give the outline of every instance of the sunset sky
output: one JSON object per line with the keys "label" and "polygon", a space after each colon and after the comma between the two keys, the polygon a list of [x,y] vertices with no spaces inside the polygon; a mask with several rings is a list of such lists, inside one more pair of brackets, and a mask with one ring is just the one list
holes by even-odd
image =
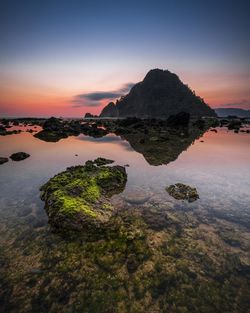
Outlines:
{"label": "sunset sky", "polygon": [[83,116],[87,111],[98,115],[104,105],[123,94],[127,93],[133,84],[143,79],[149,70],[155,68],[167,69],[174,72],[212,107],[238,107],[250,109],[250,44],[249,35],[250,23],[249,14],[250,8],[249,1],[204,1],[198,0],[182,1],[178,0],[128,1],[32,0],[2,0],[0,6],[0,116]]}

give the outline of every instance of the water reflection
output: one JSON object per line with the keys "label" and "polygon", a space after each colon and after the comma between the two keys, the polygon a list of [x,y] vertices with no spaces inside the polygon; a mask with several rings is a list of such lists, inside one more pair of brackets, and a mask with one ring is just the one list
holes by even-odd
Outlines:
{"label": "water reflection", "polygon": [[[124,134],[120,137],[112,134],[99,138],[94,138],[83,135],[69,137],[54,143],[42,141],[27,132],[0,138],[1,156],[8,156],[15,152],[22,151],[29,153],[31,157],[21,162],[10,161],[0,166],[0,223],[1,239],[0,262],[2,268],[0,272],[0,308],[8,312],[146,312],[149,307],[158,312],[182,312],[232,312],[233,307],[238,312],[247,312],[247,296],[250,262],[249,248],[250,202],[250,134],[229,132],[224,129],[218,129],[218,133],[208,131],[199,138],[201,133],[166,135],[164,140],[157,135],[147,137],[143,134]],[[61,237],[51,232],[39,195],[39,187],[51,177],[69,166],[83,164],[89,159],[94,159],[100,156],[115,160],[116,164],[127,165],[128,181],[123,193],[112,198],[121,215],[117,217],[123,231],[129,232],[130,241],[123,242],[120,235],[94,245]],[[176,200],[166,194],[165,187],[178,181],[197,187],[200,199],[192,204]]]}

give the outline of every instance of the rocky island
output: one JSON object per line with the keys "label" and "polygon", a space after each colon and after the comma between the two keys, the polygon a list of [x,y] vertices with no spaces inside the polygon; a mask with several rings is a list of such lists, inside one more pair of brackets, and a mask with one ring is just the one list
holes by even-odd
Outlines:
{"label": "rocky island", "polygon": [[206,104],[202,98],[198,96],[186,85],[182,82],[177,75],[167,70],[153,69],[148,72],[142,82],[137,83],[133,86],[128,94],[122,97],[116,103],[110,102],[101,112],[100,117],[128,117],[151,118],[158,118],[163,119],[183,111],[189,113],[193,116],[199,117],[204,116],[210,116],[215,117],[216,113]]}

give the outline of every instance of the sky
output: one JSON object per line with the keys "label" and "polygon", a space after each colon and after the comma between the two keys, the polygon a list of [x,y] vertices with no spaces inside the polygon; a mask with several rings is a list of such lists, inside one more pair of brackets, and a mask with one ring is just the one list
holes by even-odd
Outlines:
{"label": "sky", "polygon": [[128,1],[40,0],[1,0],[0,8],[0,116],[67,116],[72,117],[83,116],[87,111],[97,115],[107,103],[127,93],[133,84],[142,80],[150,69],[156,68],[167,69],[175,73],[212,107],[237,107],[250,109],[250,42],[249,37],[250,21],[249,17],[250,1],[212,0],[208,1],[196,0],[182,1],[178,0]]}

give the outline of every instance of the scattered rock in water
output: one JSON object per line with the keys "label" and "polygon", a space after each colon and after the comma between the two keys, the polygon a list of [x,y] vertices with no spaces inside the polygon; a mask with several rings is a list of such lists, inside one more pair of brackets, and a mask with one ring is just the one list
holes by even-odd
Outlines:
{"label": "scattered rock in water", "polygon": [[0,165],[5,163],[8,162],[9,159],[5,157],[0,157]]}
{"label": "scattered rock in water", "polygon": [[178,200],[188,200],[188,202],[192,202],[200,198],[197,191],[195,187],[191,187],[187,185],[180,183],[176,183],[175,185],[171,185],[167,187],[166,186],[166,191],[173,197]]}
{"label": "scattered rock in water", "polygon": [[4,127],[0,125],[0,136],[3,136],[15,134],[18,134],[22,131],[20,130],[11,130],[9,131],[5,128],[9,128],[12,126],[6,126]]}
{"label": "scattered rock in water", "polygon": [[20,161],[25,159],[31,156],[27,153],[23,152],[18,152],[13,154],[9,157],[14,161]]}
{"label": "scattered rock in water", "polygon": [[[101,159],[99,158],[94,161],[87,161],[84,166],[75,166],[67,168],[67,170],[58,174],[49,180],[46,184],[41,187],[41,198],[45,203],[45,209],[49,219],[49,223],[56,229],[61,230],[65,229],[79,231],[85,231],[98,233],[98,230],[103,230],[103,228],[109,221],[114,211],[114,208],[110,201],[112,195],[122,192],[126,184],[127,176],[125,168],[121,166],[114,166],[110,167],[102,166],[98,166],[96,160]],[[101,158],[103,164],[107,164],[111,161]]]}
{"label": "scattered rock in water", "polygon": [[241,120],[231,120],[228,125],[228,130],[239,130],[242,125],[242,124]]}
{"label": "scattered rock in water", "polygon": [[60,140],[60,139],[67,138],[68,136],[67,134],[62,131],[56,131],[42,130],[33,136],[39,139],[48,142],[56,142]]}
{"label": "scattered rock in water", "polygon": [[108,133],[106,129],[101,128],[95,123],[86,123],[82,124],[79,120],[75,120],[69,121],[59,119],[52,117],[45,121],[43,125],[43,130],[42,130],[34,135],[38,139],[48,142],[56,142],[62,139],[64,139],[70,136],[77,136],[82,133],[83,134],[97,138],[103,137]]}

